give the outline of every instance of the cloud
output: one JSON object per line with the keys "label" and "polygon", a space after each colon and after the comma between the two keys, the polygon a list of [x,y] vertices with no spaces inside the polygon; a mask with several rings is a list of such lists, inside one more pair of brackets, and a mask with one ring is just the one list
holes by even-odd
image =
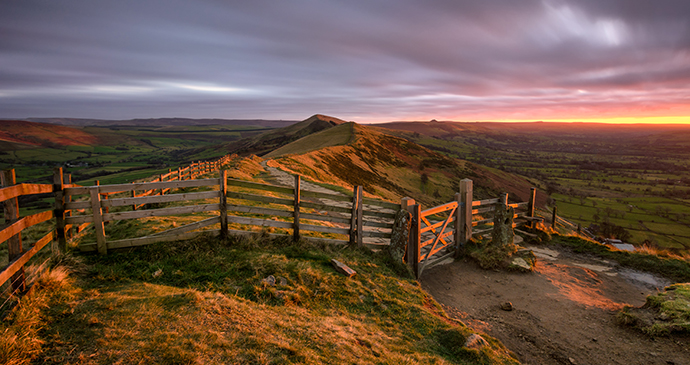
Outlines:
{"label": "cloud", "polygon": [[651,2],[639,0],[562,0],[486,1],[430,0],[332,1],[296,0],[289,2],[253,1],[249,2],[160,0],[103,2],[65,0],[58,2],[28,0],[0,2],[0,117],[61,116],[108,118],[179,116],[196,117],[301,119],[318,112],[361,121],[416,118],[431,119],[503,119],[521,116],[532,118],[629,114],[631,110],[641,113],[688,113],[687,101],[690,48],[690,3],[683,1]]}

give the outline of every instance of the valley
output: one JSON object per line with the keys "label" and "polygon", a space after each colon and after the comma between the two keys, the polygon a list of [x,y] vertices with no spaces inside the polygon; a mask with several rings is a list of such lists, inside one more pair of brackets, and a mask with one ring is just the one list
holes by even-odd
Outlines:
{"label": "valley", "polygon": [[[549,195],[548,206],[557,206],[559,215],[584,227],[599,227],[598,234],[653,248],[671,249],[686,253],[690,246],[690,138],[690,127],[682,125],[609,125],[574,123],[518,123],[512,124],[432,122],[389,123],[378,125],[397,135],[436,151],[481,165],[522,176]],[[616,235],[601,227],[617,226]]]}

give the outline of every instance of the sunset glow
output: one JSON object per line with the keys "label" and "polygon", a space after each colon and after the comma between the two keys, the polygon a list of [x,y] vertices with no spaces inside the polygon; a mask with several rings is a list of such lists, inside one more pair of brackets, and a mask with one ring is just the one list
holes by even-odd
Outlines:
{"label": "sunset glow", "polygon": [[116,119],[155,117],[301,119],[318,112],[363,123],[402,120],[505,121],[577,121],[615,123],[690,123],[690,1],[672,0],[651,4],[645,0],[620,0],[597,2],[580,0],[472,1],[388,1],[312,2],[298,1],[278,4],[261,0],[243,4],[204,1],[124,1],[106,4],[82,0],[51,2],[31,0],[0,3],[0,118],[61,117]]}

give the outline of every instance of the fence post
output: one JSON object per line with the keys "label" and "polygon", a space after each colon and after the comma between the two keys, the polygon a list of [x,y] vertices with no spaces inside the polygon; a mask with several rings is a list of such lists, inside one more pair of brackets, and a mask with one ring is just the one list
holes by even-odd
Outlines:
{"label": "fence post", "polygon": [[[98,180],[96,180],[95,183],[96,186],[100,186],[100,181]],[[107,194],[103,196],[103,199],[106,200],[108,199],[108,195]],[[109,207],[106,207],[105,209],[105,213],[109,213]],[[99,194],[99,201],[101,200],[101,196]],[[149,191],[145,192],[146,193]],[[108,223],[103,223],[106,224]]]}
{"label": "fence post", "polygon": [[227,207],[227,170],[222,170],[219,172],[220,178],[219,184],[220,196],[220,210],[221,230],[220,234],[222,239],[226,239],[228,236]]}
{"label": "fence post", "polygon": [[552,224],[552,229],[556,229],[557,211],[557,206],[554,205],[553,207]]}
{"label": "fence post", "polygon": [[102,212],[99,189],[99,185],[97,185],[90,188],[89,189],[90,194],[92,211],[93,215],[93,224],[95,228],[96,232],[97,247],[99,254],[107,254],[107,249],[104,226]]}
{"label": "fence post", "polygon": [[463,215],[464,207],[462,199],[462,194],[458,192],[459,193],[455,193],[454,198],[458,205],[455,212],[455,230],[454,241],[456,253],[455,256],[459,257],[463,243],[462,237],[463,227],[463,223],[464,223],[462,219]]}
{"label": "fence post", "polygon": [[363,186],[357,186],[357,198],[358,202],[357,209],[357,220],[356,224],[357,230],[357,245],[362,248],[363,244]]}
{"label": "fence post", "polygon": [[[5,225],[9,226],[11,224],[15,222],[19,219],[19,213],[18,198],[16,197],[3,202],[4,210]],[[9,253],[8,262],[10,263],[15,259],[21,256],[23,250],[21,236],[21,231],[7,240]],[[13,291],[19,291],[23,292],[26,288],[25,281],[24,268],[22,267],[10,279]],[[2,171],[0,177],[2,187],[8,187],[16,184],[16,177],[14,169]]]}
{"label": "fence post", "polygon": [[177,171],[178,177],[178,181],[181,181],[182,179],[181,167],[178,167],[178,173]]}
{"label": "fence post", "polygon": [[[401,198],[401,209],[406,211],[410,213],[409,218],[410,216],[410,228],[411,226],[412,217],[413,211],[413,207],[415,204],[415,200],[409,197]],[[411,248],[412,250],[412,245],[410,244],[411,230],[408,233],[408,242],[405,253],[403,258],[405,262],[409,263],[411,262],[409,258],[412,257]]]}
{"label": "fence post", "polygon": [[[534,218],[535,214],[536,192],[537,192],[536,187],[531,187],[530,190],[530,197],[528,203],[528,211],[527,213],[530,218]],[[534,220],[532,219],[529,224],[530,229],[531,228],[535,228],[536,224]]]}
{"label": "fence post", "polygon": [[356,242],[357,232],[357,211],[358,207],[361,203],[361,201],[358,197],[358,187],[354,185],[353,190],[352,204],[351,213],[351,217],[349,237],[349,244],[353,246]]}
{"label": "fence post", "polygon": [[[132,190],[131,193],[131,197],[133,198],[137,197],[135,190]],[[137,210],[137,206],[135,202],[132,206],[132,210],[135,211]]]}
{"label": "fence post", "polygon": [[300,237],[300,225],[299,221],[300,205],[300,175],[294,175],[294,210],[293,215],[294,219],[293,224],[293,241],[295,242],[299,241]]}
{"label": "fence post", "polygon": [[421,242],[421,204],[416,204],[410,208],[412,208],[412,223],[410,233],[410,240],[408,246],[409,247],[408,252],[408,266],[411,262],[412,268],[416,278],[419,278],[419,260],[421,252],[420,242]]}
{"label": "fence post", "polygon": [[[159,182],[163,182],[163,174],[159,174]],[[164,188],[162,187],[161,187],[159,196],[160,195],[164,195]]]}
{"label": "fence post", "polygon": [[[63,182],[70,185],[72,184],[72,178],[71,174],[65,173],[64,175]],[[73,227],[68,228],[70,229],[66,229],[65,236],[66,234],[66,239],[72,239],[74,230]],[[72,197],[70,196],[66,196],[65,199],[65,203],[68,203],[72,201]],[[71,210],[65,210],[65,218],[71,216]]]}
{"label": "fence post", "polygon": [[53,254],[65,253],[66,251],[67,244],[65,228],[65,213],[64,206],[65,202],[64,191],[64,179],[63,172],[61,167],[56,167],[53,171],[53,187],[55,202],[54,214],[56,221],[56,230],[57,242],[54,241],[51,247]]}
{"label": "fence post", "polygon": [[469,179],[464,179],[460,181],[460,199],[459,203],[461,203],[463,207],[459,207],[460,213],[458,236],[457,240],[459,240],[460,244],[464,245],[472,238],[472,214],[473,192],[473,182]]}

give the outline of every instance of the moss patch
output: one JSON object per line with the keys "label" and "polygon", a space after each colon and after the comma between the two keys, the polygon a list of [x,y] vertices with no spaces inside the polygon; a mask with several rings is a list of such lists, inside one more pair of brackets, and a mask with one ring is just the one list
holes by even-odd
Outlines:
{"label": "moss patch", "polygon": [[648,296],[645,305],[640,308],[625,307],[618,315],[618,319],[623,323],[634,326],[650,336],[658,336],[669,335],[679,333],[690,334],[690,283],[683,284],[675,284],[665,288],[664,292]]}

